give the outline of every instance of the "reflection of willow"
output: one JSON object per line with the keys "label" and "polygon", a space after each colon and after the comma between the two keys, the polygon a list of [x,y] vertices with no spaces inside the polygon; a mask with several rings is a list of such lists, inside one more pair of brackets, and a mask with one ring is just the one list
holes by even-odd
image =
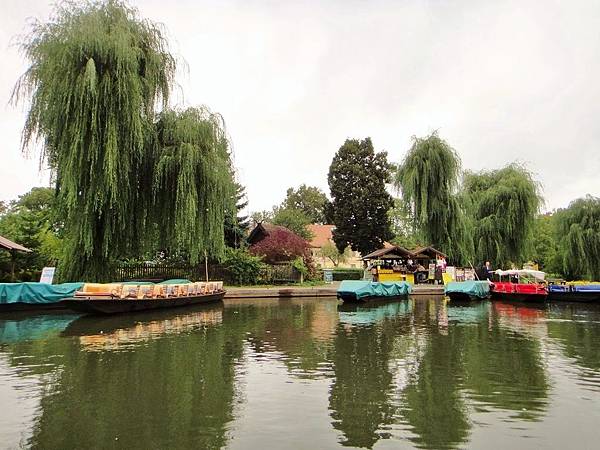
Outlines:
{"label": "reflection of willow", "polygon": [[600,305],[580,304],[552,304],[548,313],[550,319],[547,324],[549,336],[560,343],[562,350],[567,357],[575,359],[582,367],[596,372],[600,372]]}
{"label": "reflection of willow", "polygon": [[[465,384],[475,400],[483,404],[514,412],[514,417],[523,420],[536,420],[546,409],[549,386],[540,348],[540,341],[532,334],[525,334],[506,327],[495,313],[487,323],[480,323],[478,327],[469,327],[464,329],[463,342],[461,346],[463,350],[466,377]],[[497,309],[492,307],[492,311],[497,313]]]}
{"label": "reflection of willow", "polygon": [[[334,366],[335,380],[330,391],[330,405],[333,428],[343,432],[345,439],[341,445],[371,448],[380,438],[388,436],[383,430],[393,422],[396,408],[393,404],[394,376],[390,367],[390,361],[394,356],[397,349],[396,339],[398,335],[406,333],[410,322],[409,316],[386,317],[384,313],[381,320],[369,326],[352,326],[342,324],[338,327],[334,342],[334,352],[332,358]],[[376,308],[371,316],[378,316]]]}
{"label": "reflection of willow", "polygon": [[[409,425],[415,436],[410,439],[418,446],[424,448],[452,448],[466,441],[470,428],[465,404],[460,391],[460,382],[463,372],[461,353],[463,327],[450,327],[446,332],[446,320],[438,313],[442,303],[430,301],[426,303],[431,314],[421,314],[418,326],[429,329],[430,333],[426,338],[417,371],[411,375],[402,393],[402,403],[401,414]],[[432,309],[439,309],[437,313],[433,313]]]}
{"label": "reflection of willow", "polygon": [[163,338],[150,339],[128,351],[82,352],[78,339],[62,338],[61,362],[62,370],[56,384],[48,386],[49,393],[41,401],[41,413],[28,446],[47,449],[82,448],[106,448],[118,438],[118,448],[221,448],[227,442],[227,424],[233,417],[235,364],[242,354],[243,325],[232,316],[228,327],[212,326],[194,329],[188,333],[179,333]]}
{"label": "reflection of willow", "polygon": [[216,307],[204,307],[201,309],[197,308],[184,314],[165,314],[142,316],[145,320],[136,320],[134,316],[123,317],[119,316],[102,318],[96,317],[83,317],[72,323],[65,331],[66,335],[74,334],[79,336],[80,343],[84,350],[90,351],[109,350],[117,350],[121,348],[128,348],[135,344],[165,335],[189,332],[202,327],[220,324],[222,320],[222,308]]}
{"label": "reflection of willow", "polygon": [[[417,446],[425,448],[451,448],[459,446],[467,440],[471,426],[468,418],[467,397],[477,401],[477,407],[488,406],[511,411],[521,420],[534,420],[545,410],[548,384],[541,356],[539,342],[530,336],[523,335],[503,327],[495,316],[490,317],[485,309],[488,302],[468,308],[449,307],[448,314],[450,319],[448,328],[439,327],[440,314],[425,314],[415,311],[416,325],[431,331],[426,340],[425,350],[420,359],[418,368],[403,391],[404,406],[401,412],[416,436],[411,439]],[[434,304],[430,302],[426,308],[430,311]]]}

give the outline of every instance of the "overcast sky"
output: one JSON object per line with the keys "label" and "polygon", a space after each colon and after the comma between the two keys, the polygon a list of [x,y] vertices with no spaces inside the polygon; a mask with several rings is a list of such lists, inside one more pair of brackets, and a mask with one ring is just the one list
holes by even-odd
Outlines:
{"label": "overcast sky", "polygon": [[[570,201],[587,194],[600,195],[600,0],[582,1],[437,1],[261,1],[133,0],[143,16],[165,24],[172,50],[188,64],[178,75],[179,88],[173,103],[180,106],[204,104],[224,116],[233,144],[240,181],[246,186],[251,210],[267,209],[283,200],[286,188],[304,183],[319,186],[327,192],[327,171],[334,154],[347,138],[371,137],[377,150],[387,150],[390,161],[401,162],[414,135],[422,136],[436,129],[458,152],[466,169],[477,170],[498,168],[513,161],[524,162],[542,184],[547,210],[567,206]],[[47,184],[47,174],[40,172],[37,154],[24,159],[19,146],[24,117],[23,107],[8,105],[11,89],[27,65],[10,39],[25,31],[28,17],[46,18],[52,9],[48,1],[3,0],[0,20],[1,52],[0,89],[0,201],[14,198],[37,185]]]}

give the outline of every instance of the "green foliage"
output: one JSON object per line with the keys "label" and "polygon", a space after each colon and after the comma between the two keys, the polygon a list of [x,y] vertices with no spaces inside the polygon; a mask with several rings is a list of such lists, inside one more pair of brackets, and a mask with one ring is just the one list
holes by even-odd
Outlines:
{"label": "green foliage", "polygon": [[311,221],[302,210],[293,208],[276,208],[271,222],[275,225],[284,226],[306,240],[312,239],[313,235],[307,228]]}
{"label": "green foliage", "polygon": [[303,258],[301,257],[296,257],[292,262],[292,266],[295,269],[304,276],[308,276],[309,270]]}
{"label": "green foliage", "polygon": [[345,248],[343,252],[340,252],[334,244],[328,241],[320,250],[320,255],[325,258],[329,259],[335,267],[348,261],[352,255],[352,251],[349,246]]}
{"label": "green foliage", "polygon": [[31,103],[23,134],[24,149],[37,140],[43,141],[42,161],[50,165],[56,181],[57,199],[65,225],[65,256],[59,268],[59,277],[64,280],[107,281],[117,259],[139,254],[148,250],[148,241],[174,252],[185,252],[193,263],[206,251],[215,257],[223,252],[223,227],[225,212],[234,198],[228,146],[222,118],[204,108],[191,108],[182,112],[165,110],[155,122],[159,102],[166,107],[176,66],[160,27],[140,17],[136,10],[117,0],[107,0],[98,2],[60,3],[48,23],[35,22],[29,35],[20,45],[31,65],[15,87],[14,99],[30,97]]}
{"label": "green foliage", "polygon": [[250,285],[259,284],[261,271],[263,270],[264,264],[261,257],[255,256],[251,254],[245,249],[227,248],[224,253],[223,266],[230,272],[232,277],[238,285]]}
{"label": "green foliage", "polygon": [[349,244],[353,250],[366,254],[383,246],[383,242],[391,238],[390,223],[387,213],[393,202],[384,185],[391,181],[390,166],[387,161],[387,152],[375,153],[370,137],[363,140],[348,139],[340,148],[334,157],[329,169],[328,179],[332,201],[332,209],[333,223],[337,226],[333,233],[335,243],[339,251],[343,252]]}
{"label": "green foliage", "polygon": [[395,198],[394,201],[394,205],[388,212],[388,216],[390,220],[392,234],[394,236],[391,241],[394,244],[408,249],[412,249],[420,246],[424,246],[428,245],[426,240],[415,228],[412,216],[409,205],[401,199]]}
{"label": "green foliage", "polygon": [[[59,259],[62,251],[60,235],[61,231],[60,224],[56,221],[54,191],[49,188],[36,187],[11,203],[4,215],[0,217],[0,234],[30,249],[33,253],[15,253],[14,258],[16,272],[21,274],[25,271],[39,272],[45,265],[55,265]],[[4,275],[0,274],[0,278],[7,279],[12,268],[12,262],[6,252],[2,252],[2,259],[0,263],[0,270]]]}
{"label": "green foliage", "polygon": [[[168,110],[162,112],[156,127],[156,134],[153,189],[153,206],[149,215],[159,225],[161,247],[185,249],[192,264],[197,263],[203,256],[205,251],[214,256],[220,256],[224,249],[224,223],[227,210],[235,209],[235,188],[230,169],[231,165],[227,140],[221,115],[211,113],[205,108],[189,108],[181,112]],[[172,208],[164,207],[173,204]]]}
{"label": "green foliage", "polygon": [[264,222],[268,222],[268,223],[272,222],[274,214],[273,211],[270,211],[264,210],[262,211],[256,211],[251,213],[251,217],[252,221],[256,224]]}
{"label": "green foliage", "polygon": [[249,217],[243,214],[243,210],[247,207],[248,203],[246,196],[245,189],[241,184],[235,182],[235,203],[234,207],[229,208],[225,217],[224,229],[226,246],[234,248],[238,248],[246,244],[245,240],[250,224]]}
{"label": "green foliage", "polygon": [[556,219],[557,233],[561,238],[559,242],[559,258],[564,276],[568,279],[582,279],[587,278],[600,281],[600,197],[587,196],[574,201],[565,209],[558,210],[555,215]]}
{"label": "green foliage", "polygon": [[328,200],[325,194],[319,188],[303,184],[297,189],[289,188],[286,193],[286,197],[282,205],[283,209],[293,209],[302,211],[308,219],[310,223],[326,223],[325,210]]}
{"label": "green foliage", "polygon": [[473,236],[477,261],[490,260],[495,267],[503,267],[511,262],[520,264],[526,255],[527,247],[542,200],[539,189],[530,172],[520,165],[512,164],[498,170],[476,173],[467,173],[464,179],[464,189],[473,222]]}
{"label": "green foliage", "polygon": [[562,273],[562,268],[558,260],[558,245],[555,234],[555,221],[553,215],[541,215],[535,219],[531,240],[531,247],[529,259],[539,264],[539,269],[549,273]]}
{"label": "green foliage", "polygon": [[413,137],[413,144],[404,161],[398,168],[395,179],[395,186],[401,191],[403,199],[408,207],[408,216],[412,218],[415,230],[419,231],[425,241],[447,254],[456,263],[466,263],[471,253],[467,233],[467,227],[463,209],[457,197],[460,168],[460,158],[452,147],[435,133],[423,138]]}

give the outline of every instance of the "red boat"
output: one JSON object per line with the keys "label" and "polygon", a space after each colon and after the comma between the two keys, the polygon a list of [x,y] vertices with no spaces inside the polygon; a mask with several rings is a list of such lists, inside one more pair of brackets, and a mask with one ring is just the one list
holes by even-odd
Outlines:
{"label": "red boat", "polygon": [[544,302],[548,294],[546,284],[544,283],[545,273],[540,271],[532,270],[497,270],[494,274],[491,289],[492,297],[498,299],[509,301],[534,302]]}

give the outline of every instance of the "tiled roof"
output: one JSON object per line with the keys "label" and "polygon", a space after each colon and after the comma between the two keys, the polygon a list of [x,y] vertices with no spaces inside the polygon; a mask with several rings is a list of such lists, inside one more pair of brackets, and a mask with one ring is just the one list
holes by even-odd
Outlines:
{"label": "tiled roof", "polygon": [[2,236],[0,236],[0,248],[3,248],[9,250],[14,250],[26,252],[31,252],[33,251],[29,249],[6,238]]}
{"label": "tiled roof", "polygon": [[311,224],[306,227],[313,236],[309,243],[312,248],[322,248],[326,244],[332,240],[332,232],[335,227],[334,225],[329,225]]}

